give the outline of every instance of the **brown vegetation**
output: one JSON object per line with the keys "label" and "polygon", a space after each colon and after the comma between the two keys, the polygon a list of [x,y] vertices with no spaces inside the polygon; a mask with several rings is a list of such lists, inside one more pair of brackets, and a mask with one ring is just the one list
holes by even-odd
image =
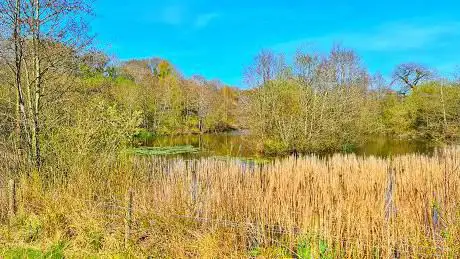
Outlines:
{"label": "brown vegetation", "polygon": [[[120,254],[136,256],[186,257],[247,256],[252,253],[262,256],[293,256],[307,253],[316,258],[335,258],[339,257],[368,258],[396,256],[422,258],[429,258],[437,256],[454,258],[460,255],[460,222],[458,202],[460,198],[460,148],[450,148],[436,153],[431,157],[414,154],[385,159],[350,155],[336,155],[327,158],[309,157],[277,159],[268,164],[261,164],[231,160],[204,159],[194,160],[127,157],[124,163],[105,163],[81,165],[64,176],[48,172],[48,178],[33,173],[17,177],[18,214],[7,221],[6,179],[15,177],[2,165],[0,245],[45,248],[57,242],[66,244],[65,255],[109,255]],[[132,206],[128,239],[125,247],[127,205]],[[128,189],[133,191],[133,204],[126,204]]]}

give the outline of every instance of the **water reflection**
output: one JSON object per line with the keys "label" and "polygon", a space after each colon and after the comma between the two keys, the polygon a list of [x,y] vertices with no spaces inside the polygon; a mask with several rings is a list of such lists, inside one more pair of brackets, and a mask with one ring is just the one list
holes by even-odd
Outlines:
{"label": "water reflection", "polygon": [[[218,134],[189,135],[169,136],[160,136],[145,140],[142,144],[146,146],[163,147],[185,145],[189,145],[200,148],[199,156],[222,156],[245,157],[256,157],[260,155],[254,145],[250,140],[250,136],[237,132],[232,133]],[[414,141],[390,139],[382,137],[377,137],[372,139],[365,144],[355,149],[354,153],[361,155],[385,156],[411,153],[430,154],[434,151],[435,147],[429,143],[418,141]]]}
{"label": "water reflection", "polygon": [[431,143],[421,141],[411,140],[403,140],[393,139],[382,137],[375,137],[356,149],[355,153],[359,155],[365,155],[382,156],[384,157],[392,155],[399,155],[412,153],[427,154],[431,154],[435,151],[435,146]]}
{"label": "water reflection", "polygon": [[144,145],[149,146],[158,146],[162,147],[184,145],[191,145],[200,148],[200,155],[207,156],[224,156],[247,157],[257,156],[257,150],[249,143],[248,136],[232,133],[227,133],[223,134],[213,134],[193,135],[163,136],[155,137],[144,142]]}

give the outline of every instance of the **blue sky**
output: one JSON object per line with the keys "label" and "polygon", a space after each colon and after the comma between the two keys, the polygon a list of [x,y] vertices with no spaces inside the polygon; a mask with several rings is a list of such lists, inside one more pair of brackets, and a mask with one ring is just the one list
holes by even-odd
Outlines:
{"label": "blue sky", "polygon": [[96,35],[96,45],[121,60],[136,58],[159,57],[168,59],[186,76],[200,74],[209,79],[219,79],[225,83],[244,88],[243,73],[252,62],[255,55],[262,49],[270,49],[291,55],[300,47],[326,53],[334,43],[339,43],[345,47],[355,49],[371,73],[380,72],[384,75],[389,75],[396,64],[403,62],[418,62],[435,68],[442,74],[449,75],[455,71],[460,62],[460,1],[448,0],[403,0],[369,1],[363,0],[347,1],[331,0],[313,1],[235,0],[231,1],[177,0],[168,1],[146,0],[129,1],[111,0],[95,0],[95,17],[91,23],[92,30]]}

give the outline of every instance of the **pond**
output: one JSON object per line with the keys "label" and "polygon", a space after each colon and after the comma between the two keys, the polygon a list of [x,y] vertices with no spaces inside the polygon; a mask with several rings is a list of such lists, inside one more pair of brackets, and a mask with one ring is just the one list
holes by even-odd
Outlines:
{"label": "pond", "polygon": [[[243,157],[259,157],[260,155],[254,145],[249,139],[252,136],[239,132],[233,132],[229,133],[210,134],[196,135],[162,136],[153,137],[141,142],[141,146],[150,147],[176,147],[181,146],[195,148],[195,156],[220,156]],[[364,145],[357,148],[353,152],[359,155],[374,156],[380,156],[385,157],[391,155],[397,155],[411,153],[431,154],[436,147],[425,142],[404,140],[399,140],[380,137],[376,137]]]}

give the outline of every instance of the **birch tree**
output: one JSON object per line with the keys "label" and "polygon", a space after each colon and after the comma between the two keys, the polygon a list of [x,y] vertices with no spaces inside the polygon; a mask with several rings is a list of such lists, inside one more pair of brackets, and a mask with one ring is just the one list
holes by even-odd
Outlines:
{"label": "birch tree", "polygon": [[[43,110],[52,105],[57,105],[62,98],[64,92],[68,91],[70,86],[57,83],[57,79],[74,74],[77,69],[76,61],[79,53],[88,46],[92,39],[87,36],[86,18],[90,11],[89,5],[83,0],[0,0],[1,16],[0,25],[2,33],[2,37],[6,43],[1,56],[9,66],[15,79],[13,83],[16,89],[17,111],[17,133],[27,144],[29,151],[29,156],[38,170],[42,165],[41,142],[41,132],[44,125],[43,116]],[[7,37],[9,31],[12,37]],[[22,128],[22,134],[18,130]]]}
{"label": "birch tree", "polygon": [[14,102],[16,107],[15,120],[15,145],[20,152],[24,147],[24,143],[29,147],[25,150],[30,150],[31,146],[27,121],[28,121],[25,104],[25,99],[21,74],[22,74],[22,62],[24,51],[23,49],[24,45],[23,12],[22,14],[23,4],[20,0],[5,0],[0,2],[0,39],[2,44],[0,50],[0,57],[3,63],[7,66],[11,76],[6,77],[13,79],[7,80],[6,79],[7,85],[15,89],[15,98]]}

